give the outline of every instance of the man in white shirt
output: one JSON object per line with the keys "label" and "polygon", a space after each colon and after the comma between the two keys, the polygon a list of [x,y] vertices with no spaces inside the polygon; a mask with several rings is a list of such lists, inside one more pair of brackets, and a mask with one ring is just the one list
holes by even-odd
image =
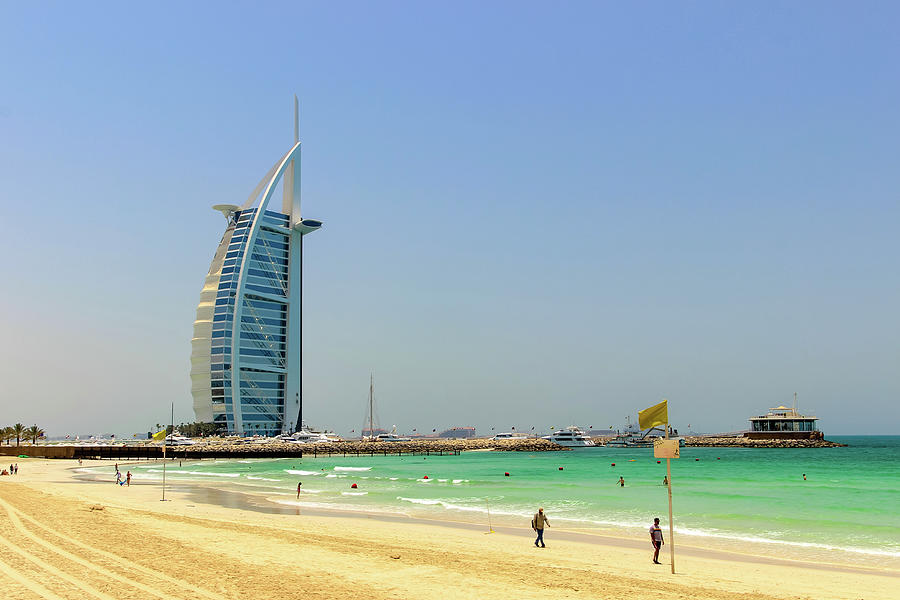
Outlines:
{"label": "man in white shirt", "polygon": [[659,525],[660,518],[655,518],[653,524],[649,529],[652,545],[654,549],[653,562],[655,564],[661,564],[658,560],[658,556],[661,546],[664,544],[662,531]]}

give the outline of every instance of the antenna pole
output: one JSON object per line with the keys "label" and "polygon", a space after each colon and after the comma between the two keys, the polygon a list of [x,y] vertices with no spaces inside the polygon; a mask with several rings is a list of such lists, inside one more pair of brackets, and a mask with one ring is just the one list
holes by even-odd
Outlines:
{"label": "antenna pole", "polygon": [[374,374],[370,372],[370,381],[369,404],[369,422],[370,438],[374,438]]}
{"label": "antenna pole", "polygon": [[299,105],[298,98],[295,93],[294,98],[294,139],[295,143],[299,141]]}

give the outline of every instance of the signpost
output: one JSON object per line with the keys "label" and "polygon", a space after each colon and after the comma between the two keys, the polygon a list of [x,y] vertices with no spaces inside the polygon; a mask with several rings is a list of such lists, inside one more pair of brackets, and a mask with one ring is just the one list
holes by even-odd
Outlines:
{"label": "signpost", "polygon": [[671,458],[680,458],[680,451],[679,440],[669,440],[669,428],[666,424],[666,439],[659,439],[654,442],[654,458],[666,458],[668,503],[669,505],[669,527],[670,533],[669,538],[670,552],[671,572],[675,574],[674,547],[674,529],[673,522],[672,489]]}
{"label": "signpost", "polygon": [[667,401],[665,398],[662,402],[639,412],[639,425],[641,429],[647,429],[661,425],[665,425],[665,438],[654,441],[654,458],[666,458],[666,474],[669,508],[669,528],[670,534],[669,539],[670,551],[671,573],[675,574],[673,512],[672,505],[672,489],[671,458],[680,458],[680,448],[678,440],[670,440],[670,429],[668,421]]}

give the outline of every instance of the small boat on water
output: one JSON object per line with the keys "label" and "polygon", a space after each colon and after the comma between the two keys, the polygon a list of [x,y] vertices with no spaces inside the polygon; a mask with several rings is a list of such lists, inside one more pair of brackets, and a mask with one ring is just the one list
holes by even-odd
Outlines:
{"label": "small boat on water", "polygon": [[165,437],[165,445],[170,446],[181,446],[194,445],[197,443],[189,438],[179,435],[175,434],[171,434]]}
{"label": "small boat on water", "polygon": [[328,435],[322,432],[311,431],[304,428],[288,437],[287,441],[291,443],[303,443],[307,444],[312,443],[312,444],[319,443],[331,443],[333,440],[328,437]]}
{"label": "small boat on water", "polygon": [[586,437],[584,432],[576,426],[571,426],[564,429],[558,430],[547,436],[542,436],[542,439],[547,439],[561,446],[568,447],[591,447],[595,446],[594,442],[590,439]]}
{"label": "small boat on water", "polygon": [[518,440],[527,439],[526,435],[514,432],[502,432],[497,434],[490,439],[495,440]]}
{"label": "small boat on water", "polygon": [[[624,433],[621,433],[604,444],[608,447],[635,448],[649,448],[653,447],[655,440],[660,439],[665,437],[665,429],[658,427],[653,427],[644,431],[639,430],[636,426],[632,425],[629,420]],[[678,440],[680,447],[684,447],[685,443],[684,438],[677,436],[673,436],[669,440]]]}
{"label": "small boat on water", "polygon": [[384,433],[377,435],[374,439],[374,441],[379,442],[402,442],[411,441],[411,438],[407,437],[403,437],[398,435],[393,431],[389,433]]}

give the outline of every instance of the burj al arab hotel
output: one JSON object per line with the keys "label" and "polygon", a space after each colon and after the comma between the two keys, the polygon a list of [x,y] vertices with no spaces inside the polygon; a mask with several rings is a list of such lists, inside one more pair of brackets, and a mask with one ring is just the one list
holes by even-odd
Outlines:
{"label": "burj al arab hotel", "polygon": [[[192,338],[191,376],[194,410],[198,422],[214,422],[230,433],[271,435],[300,429],[302,420],[302,277],[303,237],[321,228],[322,222],[301,217],[301,148],[296,96],[294,102],[294,144],[274,165],[257,186],[243,205],[219,204],[212,207],[225,215],[227,226],[213,257],[197,309]],[[279,182],[281,186],[281,207],[271,207],[270,200],[278,198]]]}

